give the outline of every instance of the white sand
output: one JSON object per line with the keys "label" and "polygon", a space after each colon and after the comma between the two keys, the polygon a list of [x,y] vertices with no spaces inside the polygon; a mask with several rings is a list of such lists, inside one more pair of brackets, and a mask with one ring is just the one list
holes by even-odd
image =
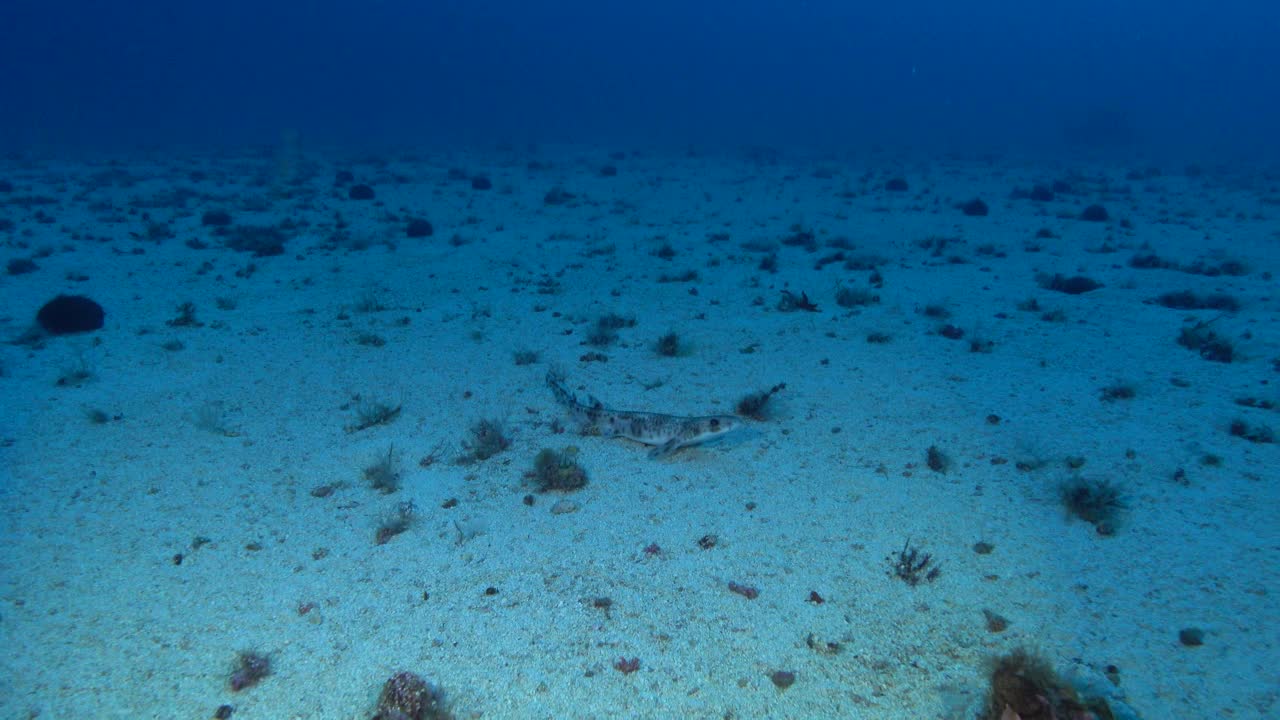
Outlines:
{"label": "white sand", "polygon": [[[1107,696],[1121,718],[1266,718],[1278,714],[1276,595],[1280,448],[1229,436],[1232,419],[1280,428],[1278,413],[1234,404],[1243,395],[1278,403],[1275,191],[1260,177],[1221,170],[1126,181],[1124,165],[785,156],[778,164],[654,152],[618,160],[618,177],[599,177],[606,148],[563,148],[524,153],[385,155],[381,164],[317,152],[290,163],[257,156],[155,156],[91,162],[9,161],[0,172],[16,189],[0,199],[5,261],[49,249],[35,273],[0,278],[4,336],[18,337],[55,293],[87,293],[107,309],[102,331],[2,349],[3,550],[0,559],[0,718],[208,718],[225,702],[237,718],[370,718],[384,679],[409,669],[440,685],[459,718],[970,718],[985,698],[987,658],[1024,645],[1041,653],[1064,675]],[[616,407],[682,414],[729,413],[739,396],[785,381],[768,421],[659,461],[629,441],[553,433],[551,421],[565,417],[542,382],[548,364],[561,364],[571,384]],[[813,264],[832,249],[779,248],[777,274],[762,273],[744,242],[779,242],[795,223],[885,259],[879,304],[848,311],[833,302],[838,281],[866,289],[869,272]],[[1220,313],[1172,310],[1146,302],[1163,291],[1231,292],[1244,306],[1211,327],[1239,341],[1237,363],[1211,363],[1174,343],[1184,322]],[[1067,516],[1057,496],[1069,455],[1087,459],[1079,474],[1120,484],[1130,503],[1113,538]],[[526,472],[539,448],[575,445],[591,477],[572,514],[551,514],[555,493],[525,507]],[[284,256],[257,259],[226,249],[199,220],[207,209],[228,209],[239,224],[301,223]],[[514,440],[507,452],[472,466],[454,464],[471,422],[501,417]],[[1176,262],[1242,260],[1249,275],[1219,278],[1126,266],[1144,246]],[[942,562],[938,580],[914,587],[889,576],[886,558],[909,539]],[[590,322],[607,311],[636,317],[602,362],[579,362]],[[227,682],[239,650],[269,652],[275,671],[258,686],[233,694]],[[401,462],[403,489],[385,497],[366,486],[361,471],[392,445]],[[404,404],[394,423],[352,433],[354,395]],[[418,523],[382,546],[373,543],[378,520],[406,499],[417,504]],[[1106,287],[1077,297],[1038,288],[1036,272],[1090,275]],[[1041,204],[1008,198],[1012,189],[1072,176],[1079,193]],[[377,202],[352,201],[332,181],[338,168],[375,187]],[[920,310],[942,302],[967,338],[949,341]],[[685,357],[658,358],[652,342],[672,329],[691,345]],[[821,312],[778,312],[782,288],[807,292]],[[327,248],[337,213],[369,248]],[[445,175],[454,166],[490,175],[495,188],[481,193]],[[183,205],[130,209],[178,187],[195,191]],[[1132,401],[1100,402],[1099,390],[1120,380],[1137,388]],[[195,302],[200,327],[167,327],[183,301]],[[1093,201],[1107,206],[1113,222],[1088,224],[1073,217]],[[1032,297],[1067,320],[1048,323],[1016,306]],[[142,212],[171,227],[175,238],[148,242]],[[915,244],[929,235],[960,238],[938,258]],[[430,218],[433,237],[404,238],[407,216]],[[73,388],[56,380],[83,359],[93,378]],[[542,196],[556,184],[578,195],[568,206],[546,207]],[[991,216],[966,218],[953,205],[980,195]],[[953,460],[945,475],[923,466],[930,444]],[[230,434],[199,428],[201,409],[213,407]],[[387,309],[365,314],[352,309],[371,290]],[[1182,647],[1178,631],[1203,628],[1204,647]],[[769,679],[772,670],[794,671],[796,684],[782,692]],[[693,269],[696,283],[657,283],[658,275]],[[988,632],[984,608],[1009,618],[1006,632]],[[830,656],[807,647],[809,635],[841,646]],[[618,658],[640,658],[640,670],[626,676],[613,667]],[[968,352],[973,333],[995,342],[991,353]],[[753,601],[727,590],[730,580],[760,589]],[[513,351],[538,350],[539,363],[516,366]],[[21,208],[15,199],[49,195],[56,204]],[[896,174],[911,182],[906,194],[881,189]],[[1042,226],[1062,236],[1025,249]],[[355,343],[361,331],[384,337],[383,348]],[[650,254],[666,242],[677,252],[670,262]],[[537,281],[555,278],[557,294],[538,294]],[[890,344],[866,343],[870,330],[891,334]],[[479,533],[460,544],[455,519]],[[443,447],[442,460],[423,469],[418,460]],[[89,407],[120,418],[91,424]],[[978,254],[990,242],[1007,256]]]}

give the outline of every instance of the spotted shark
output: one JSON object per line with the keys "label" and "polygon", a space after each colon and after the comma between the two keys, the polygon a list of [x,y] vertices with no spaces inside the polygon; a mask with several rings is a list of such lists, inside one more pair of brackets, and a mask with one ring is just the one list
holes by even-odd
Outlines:
{"label": "spotted shark", "polygon": [[680,449],[710,441],[738,428],[742,424],[737,417],[726,415],[698,416],[690,417],[638,411],[615,410],[606,407],[593,396],[577,397],[565,384],[563,376],[553,369],[546,375],[546,381],[558,403],[566,407],[575,421],[581,424],[583,432],[598,434],[605,437],[623,437],[652,447],[648,457],[657,458],[668,456]]}

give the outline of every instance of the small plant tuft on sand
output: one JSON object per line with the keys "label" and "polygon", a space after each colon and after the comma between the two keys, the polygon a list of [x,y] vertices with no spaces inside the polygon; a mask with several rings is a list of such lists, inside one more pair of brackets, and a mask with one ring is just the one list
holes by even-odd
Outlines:
{"label": "small plant tuft on sand", "polygon": [[1100,535],[1109,536],[1115,534],[1120,516],[1128,507],[1125,495],[1117,485],[1108,480],[1098,480],[1075,476],[1062,484],[1059,495],[1061,503],[1071,516],[1093,524]]}
{"label": "small plant tuft on sand", "polygon": [[385,544],[394,537],[407,531],[417,520],[417,509],[415,503],[411,500],[400,502],[387,514],[380,521],[375,536],[375,543],[379,545]]}
{"label": "small plant tuft on sand", "polygon": [[390,494],[399,490],[401,475],[393,446],[389,446],[385,454],[380,454],[374,462],[364,468],[363,473],[365,479],[371,487],[383,494]]}
{"label": "small plant tuft on sand", "polygon": [[941,575],[940,565],[934,562],[932,554],[921,552],[917,547],[913,546],[908,538],[902,549],[892,554],[886,558],[889,565],[890,576],[895,577],[914,587],[922,583],[931,583]]}
{"label": "small plant tuft on sand", "polygon": [[462,443],[465,452],[459,459],[460,464],[468,464],[486,460],[506,450],[511,444],[510,438],[506,435],[502,424],[494,419],[483,419],[473,424],[469,429],[469,435]]}
{"label": "small plant tuft on sand", "polygon": [[767,420],[769,403],[773,395],[785,389],[786,383],[779,383],[767,390],[754,392],[742,397],[735,406],[735,412],[740,416],[759,421]]}
{"label": "small plant tuft on sand", "polygon": [[559,451],[547,448],[540,451],[535,458],[533,470],[525,474],[535,483],[539,492],[558,491],[568,492],[580,489],[587,484],[588,478],[586,471],[577,461],[578,449],[571,446]]}
{"label": "small plant tuft on sand", "polygon": [[402,406],[398,405],[393,406],[388,403],[376,400],[357,400],[356,410],[357,418],[354,424],[347,426],[346,431],[350,433],[357,432],[377,426],[389,424],[400,414]]}

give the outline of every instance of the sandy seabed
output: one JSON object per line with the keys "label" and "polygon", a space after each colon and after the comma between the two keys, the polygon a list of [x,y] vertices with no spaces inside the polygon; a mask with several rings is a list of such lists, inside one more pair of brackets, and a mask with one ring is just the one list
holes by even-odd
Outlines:
{"label": "sandy seabed", "polygon": [[[0,332],[18,342],[0,347],[3,540],[0,569],[0,718],[209,718],[226,703],[236,719],[370,719],[385,679],[407,669],[436,684],[456,718],[977,718],[985,708],[992,658],[1026,647],[1084,694],[1106,698],[1117,718],[1266,718],[1280,713],[1274,580],[1280,561],[1280,452],[1267,433],[1279,424],[1276,180],[1242,168],[1155,169],[1123,163],[750,153],[695,155],[573,147],[377,154],[144,154],[87,160],[11,158],[0,164],[0,260],[30,260],[1,278]],[[550,366],[609,408],[686,415],[733,413],[740,397],[785,383],[758,419],[719,439],[654,460],[639,443],[580,432],[543,381]],[[37,309],[58,293],[90,296],[107,310],[103,329],[64,337],[30,336]],[[590,481],[574,493],[539,492],[528,475],[539,450],[571,448]],[[1122,507],[1097,526],[1068,512],[1062,487],[1116,488]],[[470,427],[499,420],[511,445],[491,458],[466,463]],[[273,671],[257,685],[234,693],[228,682],[243,651],[266,653]],[[915,586],[898,577],[893,562],[906,545],[932,556]],[[364,471],[389,455],[398,490],[379,493]],[[387,423],[355,431],[361,412],[378,403],[400,410]],[[1230,342],[1231,361],[1180,343]],[[406,511],[404,532],[379,538],[379,526]],[[1062,292],[1077,275],[1100,284],[1084,293]],[[673,358],[655,349],[667,332],[680,338]],[[428,219],[432,235],[408,237],[411,219]],[[960,205],[983,198],[989,214],[970,217]],[[1107,222],[1080,219],[1091,204],[1106,208]],[[374,199],[351,199],[352,184],[368,184]],[[1182,630],[1202,633],[1202,646],[1181,642]],[[1026,197],[1039,184],[1053,199]]]}

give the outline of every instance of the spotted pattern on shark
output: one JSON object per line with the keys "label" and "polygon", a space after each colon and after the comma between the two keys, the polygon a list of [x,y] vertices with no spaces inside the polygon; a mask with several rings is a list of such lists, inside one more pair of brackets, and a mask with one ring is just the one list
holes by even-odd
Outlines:
{"label": "spotted pattern on shark", "polygon": [[606,437],[623,437],[652,447],[648,456],[655,458],[667,456],[683,448],[704,443],[722,436],[740,427],[740,419],[730,415],[682,416],[636,411],[616,410],[605,407],[598,399],[590,395],[580,398],[567,387],[561,374],[553,369],[546,375],[546,381],[558,403],[566,407],[575,421],[581,424],[584,432],[597,433]]}

